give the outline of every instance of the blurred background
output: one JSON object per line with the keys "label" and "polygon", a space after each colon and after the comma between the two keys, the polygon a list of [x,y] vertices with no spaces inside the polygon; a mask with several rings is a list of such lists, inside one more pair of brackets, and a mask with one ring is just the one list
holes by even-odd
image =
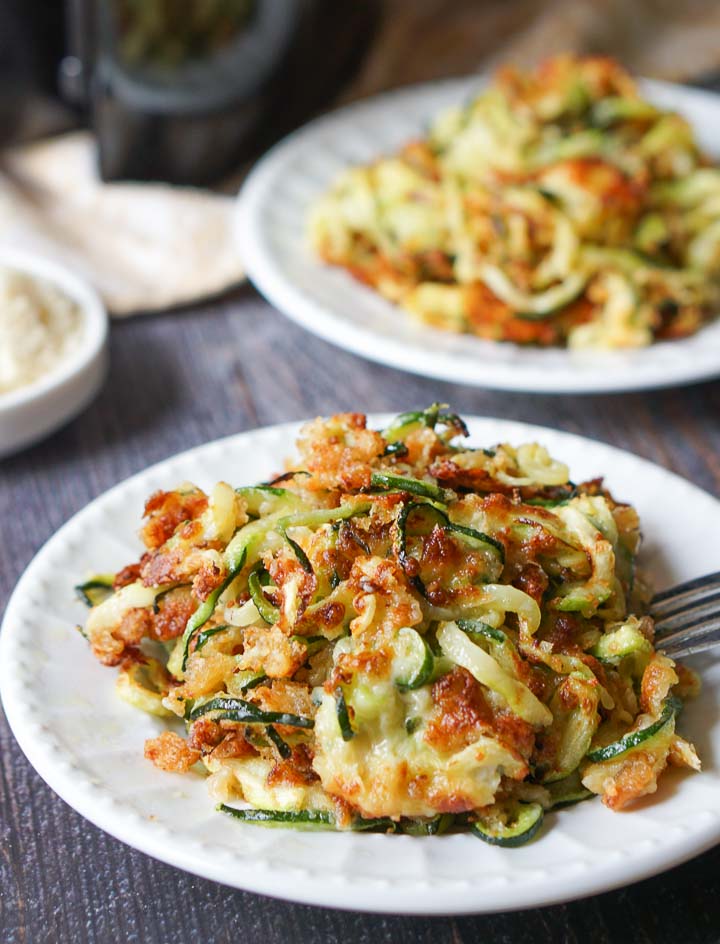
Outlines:
{"label": "blurred background", "polygon": [[632,70],[651,76],[713,85],[720,74],[720,4],[713,0],[517,0],[85,0],[0,0],[0,144],[9,145],[80,127],[90,127],[97,143],[98,169],[103,179],[161,180],[187,184],[213,184],[225,178],[283,134],[329,105],[407,83],[491,68],[501,60],[527,65],[561,50],[614,54]]}

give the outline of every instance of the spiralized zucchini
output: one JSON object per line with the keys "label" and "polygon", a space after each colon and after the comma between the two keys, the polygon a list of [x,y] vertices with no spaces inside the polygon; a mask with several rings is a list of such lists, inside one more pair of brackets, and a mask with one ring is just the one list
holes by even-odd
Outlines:
{"label": "spiralized zucchini", "polygon": [[[468,433],[461,418],[435,403],[428,410],[403,413],[382,432],[368,429],[362,413],[314,420],[300,431],[298,463],[276,485],[216,486],[209,495],[190,485],[149,497],[142,535],[145,551],[138,561],[107,579],[86,623],[86,639],[101,662],[120,667],[118,693],[131,704],[159,718],[175,716],[187,725],[187,738],[168,730],[146,743],[146,756],[164,770],[206,769],[213,797],[244,822],[304,828],[370,829],[424,836],[461,828],[493,844],[515,847],[538,833],[545,811],[598,793],[614,809],[656,789],[657,779],[668,762],[700,767],[694,749],[674,731],[680,695],[696,688],[690,673],[654,651],[652,622],[643,612],[642,582],[633,580],[640,527],[635,509],[616,501],[598,480],[573,485],[568,468],[537,443],[472,448],[457,441]],[[226,804],[244,802],[243,813]]]}
{"label": "spiralized zucchini", "polygon": [[720,172],[700,151],[686,119],[644,101],[630,75],[610,59],[559,56],[531,74],[505,68],[467,104],[438,115],[425,138],[409,143],[396,154],[344,172],[312,209],[308,222],[310,242],[323,261],[345,268],[423,322],[442,329],[522,344],[565,345],[575,348],[632,348],[690,335],[716,314],[720,303]]}

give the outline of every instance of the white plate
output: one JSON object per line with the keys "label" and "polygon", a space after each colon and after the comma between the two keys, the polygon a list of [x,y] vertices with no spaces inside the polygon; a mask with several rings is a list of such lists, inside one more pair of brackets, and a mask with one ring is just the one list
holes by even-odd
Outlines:
{"label": "white plate", "polygon": [[[192,479],[207,490],[218,478],[241,484],[267,479],[292,452],[296,426],[281,426],[231,437],[173,457],[111,489],[70,520],[42,549],[21,579],[8,606],[0,640],[0,689],[8,719],[24,752],[45,781],[76,810],[110,834],[159,859],[196,874],[251,891],[318,905],[400,913],[474,913],[540,905],[603,891],[658,872],[709,848],[720,838],[720,726],[717,707],[720,661],[700,660],[705,693],[683,713],[681,730],[694,740],[706,766],[702,774],[668,773],[655,800],[643,802],[633,813],[611,813],[597,799],[550,816],[539,841],[517,850],[490,847],[468,835],[424,837],[298,832],[239,824],[215,812],[202,778],[161,772],[143,759],[143,740],[161,731],[163,724],[118,700],[113,691],[115,672],[97,664],[74,627],[87,613],[73,598],[72,586],[92,570],[112,570],[138,557],[140,545],[135,533],[145,498],[154,490]],[[661,586],[720,567],[720,546],[708,537],[720,532],[720,502],[685,481],[631,455],[576,436],[505,421],[476,418],[469,423],[475,444],[538,439],[569,464],[578,481],[606,471],[610,488],[639,507],[647,536],[646,561]]]}
{"label": "white plate", "polygon": [[[387,154],[423,132],[429,120],[445,107],[465,100],[483,83],[479,77],[416,86],[355,104],[312,122],[272,149],[253,170],[242,189],[237,210],[237,231],[242,256],[249,278],[274,306],[308,330],[330,342],[369,359],[426,376],[488,388],[556,393],[606,392],[687,384],[720,375],[720,321],[710,325],[688,339],[661,343],[636,351],[603,353],[531,348],[445,332],[418,324],[410,316],[340,269],[326,266],[314,257],[305,237],[307,211],[343,168]],[[663,83],[643,81],[643,89],[655,103],[678,110],[691,120],[703,148],[720,156],[720,96]]]}

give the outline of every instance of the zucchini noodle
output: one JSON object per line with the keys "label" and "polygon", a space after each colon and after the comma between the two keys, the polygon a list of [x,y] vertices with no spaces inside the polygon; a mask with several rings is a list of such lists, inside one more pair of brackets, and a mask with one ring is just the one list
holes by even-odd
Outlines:
{"label": "zucchini noodle", "polygon": [[498,341],[578,348],[635,348],[692,334],[715,315],[720,305],[720,172],[701,152],[687,120],[645,101],[631,77],[611,59],[557,56],[530,74],[506,67],[467,104],[436,116],[424,138],[407,143],[398,153],[343,172],[311,209],[307,231],[314,250],[323,261],[343,268],[427,325]]}

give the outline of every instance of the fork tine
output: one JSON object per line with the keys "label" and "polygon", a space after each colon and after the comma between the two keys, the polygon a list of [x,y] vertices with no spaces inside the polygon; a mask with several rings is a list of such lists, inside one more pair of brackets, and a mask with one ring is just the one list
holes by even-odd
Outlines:
{"label": "fork tine", "polygon": [[684,606],[680,609],[655,618],[655,625],[656,637],[665,636],[672,632],[694,624],[707,617],[720,613],[720,589],[716,593],[704,599],[700,599],[697,603]]}
{"label": "fork tine", "polygon": [[655,595],[650,604],[649,611],[652,616],[657,619],[693,605],[705,599],[712,594],[720,590],[720,571],[681,584]]}
{"label": "fork tine", "polygon": [[660,640],[658,646],[659,650],[673,657],[679,657],[703,651],[717,645],[720,640],[720,614],[711,618],[694,624],[681,630],[671,633]]}
{"label": "fork tine", "polygon": [[674,659],[683,659],[687,656],[691,656],[715,648],[720,642],[720,629],[716,628],[704,635],[698,635],[692,632],[687,632],[677,638],[671,646],[660,645],[660,651]]}

